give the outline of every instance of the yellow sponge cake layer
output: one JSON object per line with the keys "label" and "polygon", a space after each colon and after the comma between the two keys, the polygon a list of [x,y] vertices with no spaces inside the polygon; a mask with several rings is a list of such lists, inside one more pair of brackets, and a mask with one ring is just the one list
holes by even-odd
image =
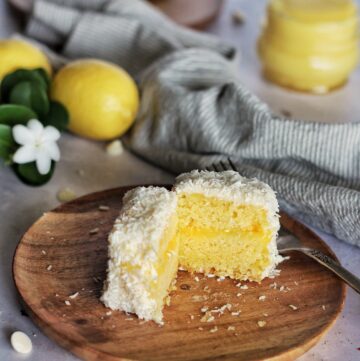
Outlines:
{"label": "yellow sponge cake layer", "polygon": [[228,276],[235,279],[260,281],[265,277],[273,274],[276,266],[281,259],[277,252],[275,240],[279,226],[277,201],[274,193],[268,186],[261,182],[244,178],[237,173],[232,171],[219,173],[194,171],[178,177],[175,189],[178,196],[178,224],[177,237],[180,245],[179,256],[179,261],[182,267],[191,271],[213,273],[219,276]]}
{"label": "yellow sponge cake layer", "polygon": [[109,236],[109,251],[108,272],[103,294],[101,299],[107,307],[137,314],[139,318],[162,323],[162,310],[173,280],[176,276],[178,265],[178,244],[175,236],[177,224],[176,206],[177,202],[175,194],[159,187],[139,187],[128,192],[124,197],[122,210]]}

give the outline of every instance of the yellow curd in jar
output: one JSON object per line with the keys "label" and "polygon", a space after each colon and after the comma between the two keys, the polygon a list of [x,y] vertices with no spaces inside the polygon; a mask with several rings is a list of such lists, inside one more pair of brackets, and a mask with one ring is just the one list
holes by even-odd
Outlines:
{"label": "yellow curd in jar", "polygon": [[266,22],[258,42],[258,50],[263,66],[263,72],[265,77],[273,82],[289,88],[316,93],[324,93],[345,83],[351,71],[356,67],[358,60],[358,21],[357,8],[353,0],[271,0],[268,6]]}

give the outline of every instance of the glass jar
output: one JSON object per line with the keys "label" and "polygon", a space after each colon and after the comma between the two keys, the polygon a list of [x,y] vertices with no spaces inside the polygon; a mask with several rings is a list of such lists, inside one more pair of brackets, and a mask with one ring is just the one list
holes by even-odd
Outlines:
{"label": "glass jar", "polygon": [[316,93],[324,93],[345,83],[352,70],[356,67],[358,60],[358,21],[357,8],[353,0],[270,0],[267,10],[267,19],[258,42],[258,50],[262,63],[264,76],[271,81],[283,86],[298,90]]}
{"label": "glass jar", "polygon": [[224,0],[151,0],[150,1],[172,19],[179,24],[197,29],[202,29],[209,25],[219,14]]}

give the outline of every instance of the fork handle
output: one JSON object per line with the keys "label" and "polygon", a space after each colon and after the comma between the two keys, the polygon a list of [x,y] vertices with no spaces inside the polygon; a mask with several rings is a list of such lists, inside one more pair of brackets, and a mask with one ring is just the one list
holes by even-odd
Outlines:
{"label": "fork handle", "polygon": [[320,251],[313,249],[308,249],[296,249],[302,252],[316,261],[326,267],[337,275],[358,293],[360,294],[360,279],[343,267],[337,262],[330,257],[326,255]]}

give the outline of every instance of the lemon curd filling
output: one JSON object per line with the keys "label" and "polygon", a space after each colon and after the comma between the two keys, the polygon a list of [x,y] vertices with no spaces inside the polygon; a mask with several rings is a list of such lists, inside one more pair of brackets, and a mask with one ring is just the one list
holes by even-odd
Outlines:
{"label": "lemon curd filling", "polygon": [[162,314],[162,310],[172,286],[173,281],[176,277],[178,266],[178,257],[179,245],[177,237],[176,239],[177,221],[177,216],[175,212],[172,216],[168,226],[164,233],[163,237],[160,242],[160,247],[162,251],[159,255],[158,261],[155,267],[157,277],[151,280],[149,290],[150,297],[155,300],[157,306],[155,313],[161,320]]}

